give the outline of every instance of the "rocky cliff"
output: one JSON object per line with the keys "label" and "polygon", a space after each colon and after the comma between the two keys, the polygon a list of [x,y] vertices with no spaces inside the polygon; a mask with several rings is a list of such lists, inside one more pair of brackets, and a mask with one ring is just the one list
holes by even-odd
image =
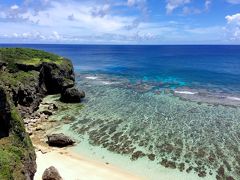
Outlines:
{"label": "rocky cliff", "polygon": [[42,98],[48,94],[53,94],[60,93],[66,90],[66,89],[74,86],[74,76],[73,67],[71,61],[62,57],[42,51],[30,49],[16,48],[0,48],[0,158],[0,179],[4,180],[15,179],[21,180],[22,179],[33,179],[36,170],[35,153],[30,139],[24,128],[22,118],[29,116],[37,109]]}

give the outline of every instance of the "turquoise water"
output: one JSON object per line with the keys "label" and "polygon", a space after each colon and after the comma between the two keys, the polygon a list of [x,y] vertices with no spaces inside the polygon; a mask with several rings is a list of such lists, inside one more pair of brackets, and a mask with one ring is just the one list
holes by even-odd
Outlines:
{"label": "turquoise water", "polygon": [[112,75],[100,74],[78,74],[77,85],[88,93],[83,103],[84,107],[76,117],[76,121],[71,125],[71,129],[81,137],[88,137],[91,145],[99,146],[109,151],[128,156],[133,162],[144,157],[162,166],[180,171],[195,172],[197,176],[215,177],[219,170],[224,169],[224,174],[223,179],[229,176],[235,177],[237,180],[240,176],[239,168],[240,164],[239,158],[240,136],[239,132],[240,126],[240,107],[228,106],[219,104],[201,103],[182,99],[170,91],[161,91],[156,93],[156,91],[142,90],[142,86],[147,87],[145,84],[139,84],[134,88],[126,86],[127,79],[116,77]]}
{"label": "turquoise water", "polygon": [[76,85],[86,92],[86,97],[82,103],[84,107],[80,109],[73,108],[63,113],[73,117],[74,121],[63,126],[63,131],[70,133],[80,142],[76,150],[93,156],[93,152],[113,163],[121,164],[120,160],[127,164],[128,169],[141,173],[144,168],[149,170],[144,171],[150,179],[158,179],[159,172],[170,174],[181,179],[196,179],[200,176],[209,179],[240,179],[240,65],[240,46],[94,46],[72,45],[17,45],[19,46],[39,48],[60,54],[72,59],[75,67],[76,77]]}

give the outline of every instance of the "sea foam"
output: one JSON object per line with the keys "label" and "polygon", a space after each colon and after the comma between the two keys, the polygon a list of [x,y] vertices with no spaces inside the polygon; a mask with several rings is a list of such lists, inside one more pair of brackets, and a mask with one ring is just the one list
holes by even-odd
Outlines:
{"label": "sea foam", "polygon": [[198,93],[199,92],[195,92],[185,91],[173,91],[178,94],[182,94],[193,95]]}
{"label": "sea foam", "polygon": [[238,97],[234,97],[228,96],[227,99],[236,101],[240,101],[240,98]]}
{"label": "sea foam", "polygon": [[94,80],[98,79],[98,77],[92,76],[88,76],[84,78],[92,80]]}

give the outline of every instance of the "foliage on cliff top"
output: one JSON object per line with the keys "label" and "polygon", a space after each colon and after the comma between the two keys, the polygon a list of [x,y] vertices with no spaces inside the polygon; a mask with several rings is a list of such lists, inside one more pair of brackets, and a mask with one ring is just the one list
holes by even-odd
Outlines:
{"label": "foliage on cliff top", "polygon": [[34,65],[38,65],[42,63],[43,62],[53,62],[57,64],[61,64],[63,62],[64,58],[60,56],[50,53],[40,50],[33,49],[27,48],[0,48],[0,61],[5,62],[11,64],[19,63],[23,64]]}

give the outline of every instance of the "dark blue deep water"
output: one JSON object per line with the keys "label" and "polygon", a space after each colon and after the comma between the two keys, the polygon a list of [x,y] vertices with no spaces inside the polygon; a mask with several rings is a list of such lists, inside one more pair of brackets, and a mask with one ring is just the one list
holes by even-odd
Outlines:
{"label": "dark blue deep water", "polygon": [[122,75],[136,80],[169,82],[173,86],[184,86],[193,87],[210,88],[227,92],[233,92],[238,94],[240,91],[240,46],[218,45],[220,46],[208,45],[185,45],[168,46],[162,45],[156,46],[152,46],[102,45],[0,45],[0,47],[28,47],[40,49],[58,54],[68,58],[72,60],[76,70],[81,72],[88,71]]}

